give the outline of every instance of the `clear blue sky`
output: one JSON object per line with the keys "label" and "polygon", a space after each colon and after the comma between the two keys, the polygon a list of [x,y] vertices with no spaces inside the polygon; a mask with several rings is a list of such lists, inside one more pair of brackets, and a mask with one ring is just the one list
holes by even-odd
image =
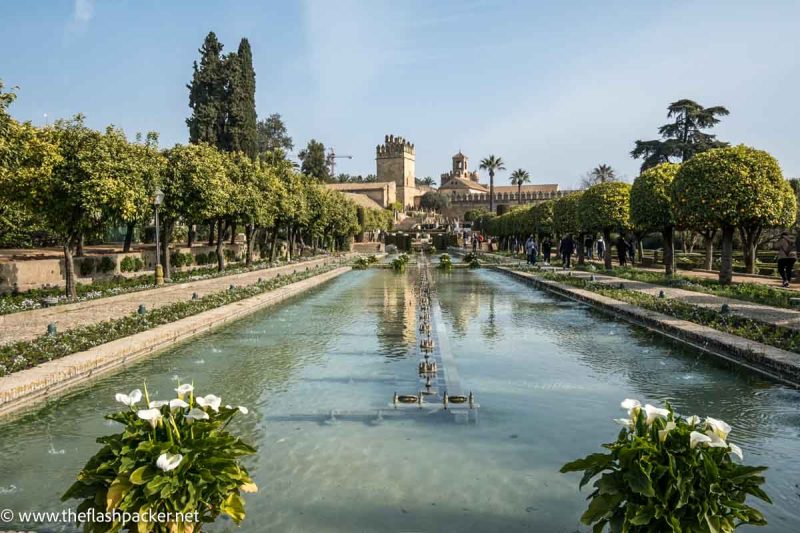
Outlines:
{"label": "clear blue sky", "polygon": [[[800,175],[800,1],[690,2],[535,1],[321,0],[304,2],[107,0],[49,1],[10,0],[3,3],[0,32],[4,53],[0,57],[0,76],[7,86],[19,86],[19,97],[11,111],[17,118],[40,123],[82,112],[96,129],[113,122],[132,136],[137,131],[157,130],[163,147],[187,140],[188,91],[192,63],[207,32],[213,29],[229,51],[235,50],[241,37],[250,38],[257,77],[257,109],[260,116],[281,112],[297,147],[314,137],[355,159],[339,161],[339,172],[374,174],[374,149],[387,133],[402,135],[417,145],[417,177],[435,176],[449,169],[451,155],[461,148],[474,162],[492,153],[502,156],[509,169],[526,168],[537,183],[577,184],[581,175],[599,163],[607,163],[632,180],[639,164],[628,156],[636,138],[655,138],[669,102],[690,97],[705,105],[726,105],[732,112],[715,131],[721,139],[769,150],[778,158],[787,177]],[[507,182],[508,171],[498,181]]]}

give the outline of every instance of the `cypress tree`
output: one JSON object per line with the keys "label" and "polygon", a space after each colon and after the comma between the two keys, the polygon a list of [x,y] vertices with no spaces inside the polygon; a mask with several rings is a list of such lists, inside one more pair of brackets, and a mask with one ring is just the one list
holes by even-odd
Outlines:
{"label": "cypress tree", "polygon": [[226,85],[223,61],[221,55],[223,47],[212,30],[206,37],[203,46],[198,50],[201,56],[199,66],[196,60],[193,65],[193,77],[191,83],[187,85],[189,92],[189,106],[192,110],[192,115],[186,120],[189,131],[190,142],[195,143],[205,142],[224,150],[225,143],[225,130],[226,116],[225,101]]}
{"label": "cypress tree", "polygon": [[254,160],[257,156],[258,149],[257,116],[255,106],[255,73],[253,67],[251,48],[247,39],[243,37],[236,54],[230,54],[226,59],[227,92],[226,97],[227,119],[227,149],[231,151],[242,151]]}

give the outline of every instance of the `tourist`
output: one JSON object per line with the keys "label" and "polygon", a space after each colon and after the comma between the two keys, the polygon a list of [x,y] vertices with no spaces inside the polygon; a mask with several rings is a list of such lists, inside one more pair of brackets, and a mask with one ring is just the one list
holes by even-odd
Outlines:
{"label": "tourist", "polygon": [[559,253],[561,254],[562,262],[563,267],[565,270],[571,268],[570,259],[571,261],[571,256],[575,249],[575,243],[573,239],[571,234],[567,234],[561,241],[559,249]]}
{"label": "tourist", "polygon": [[627,242],[622,234],[620,234],[617,239],[616,244],[619,265],[623,267],[627,266],[628,243]]}
{"label": "tourist", "polygon": [[587,236],[584,241],[584,252],[588,257],[588,259],[592,260],[593,258],[593,240],[591,236]]}
{"label": "tourist", "polygon": [[602,236],[600,236],[597,241],[597,255],[600,260],[604,259],[606,244],[604,241]]}
{"label": "tourist", "polygon": [[545,238],[542,244],[543,259],[545,265],[549,265],[552,246],[552,243],[549,237],[545,237]]}
{"label": "tourist", "polygon": [[533,247],[533,239],[532,235],[527,238],[524,244],[524,249],[526,257],[526,262],[529,264],[533,263],[532,262],[531,255]]}
{"label": "tourist", "polygon": [[635,255],[634,240],[632,239],[628,241],[626,241],[627,245],[627,250],[631,265],[635,264]]}
{"label": "tourist", "polygon": [[783,287],[789,287],[792,276],[792,270],[797,258],[797,253],[794,243],[790,237],[788,232],[783,231],[777,244],[778,254],[778,271],[781,277]]}
{"label": "tourist", "polygon": [[473,234],[471,238],[472,244],[472,248],[474,254],[477,250],[478,242],[477,236]]}

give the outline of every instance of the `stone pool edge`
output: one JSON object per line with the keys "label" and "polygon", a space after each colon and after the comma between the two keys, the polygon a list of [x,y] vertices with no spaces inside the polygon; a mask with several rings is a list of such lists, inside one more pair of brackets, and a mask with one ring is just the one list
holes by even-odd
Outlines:
{"label": "stone pool edge", "polygon": [[704,352],[754,371],[769,378],[800,389],[800,355],[705,326],[682,320],[582,289],[569,286],[553,281],[540,278],[532,274],[520,272],[500,266],[487,267],[553,293],[591,306],[596,309],[621,318]]}
{"label": "stone pool edge", "polygon": [[119,339],[24,370],[0,378],[0,418],[4,418],[56,397],[97,378],[194,337],[208,332],[265,308],[282,302],[292,297],[319,286],[351,270],[350,266],[343,266],[256,296],[235,302]]}

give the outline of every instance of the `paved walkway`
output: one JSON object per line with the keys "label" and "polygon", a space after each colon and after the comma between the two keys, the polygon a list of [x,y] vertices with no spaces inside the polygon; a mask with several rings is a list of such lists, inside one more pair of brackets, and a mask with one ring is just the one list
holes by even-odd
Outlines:
{"label": "paved walkway", "polygon": [[0,316],[0,345],[23,340],[29,340],[45,334],[49,323],[56,323],[58,330],[62,331],[106,320],[120,318],[135,312],[142,303],[149,310],[176,302],[190,300],[194,292],[200,297],[227,289],[232,284],[239,286],[255,284],[259,278],[266,280],[279,275],[287,275],[320,265],[339,261],[340,257],[325,257],[277,267],[197,281],[164,286],[156,289],[135,292],[70,304],[9,314]]}
{"label": "paved walkway", "polygon": [[[777,325],[800,331],[800,311],[789,309],[774,307],[703,293],[630,280],[600,273],[595,273],[580,271],[570,271],[571,276],[577,278],[588,279],[594,274],[595,282],[617,288],[621,286],[625,289],[637,291],[655,296],[659,295],[660,291],[664,292],[665,298],[678,300],[693,305],[718,310],[727,303],[732,313],[747,318]],[[557,272],[564,272],[559,269],[553,269]]]}

